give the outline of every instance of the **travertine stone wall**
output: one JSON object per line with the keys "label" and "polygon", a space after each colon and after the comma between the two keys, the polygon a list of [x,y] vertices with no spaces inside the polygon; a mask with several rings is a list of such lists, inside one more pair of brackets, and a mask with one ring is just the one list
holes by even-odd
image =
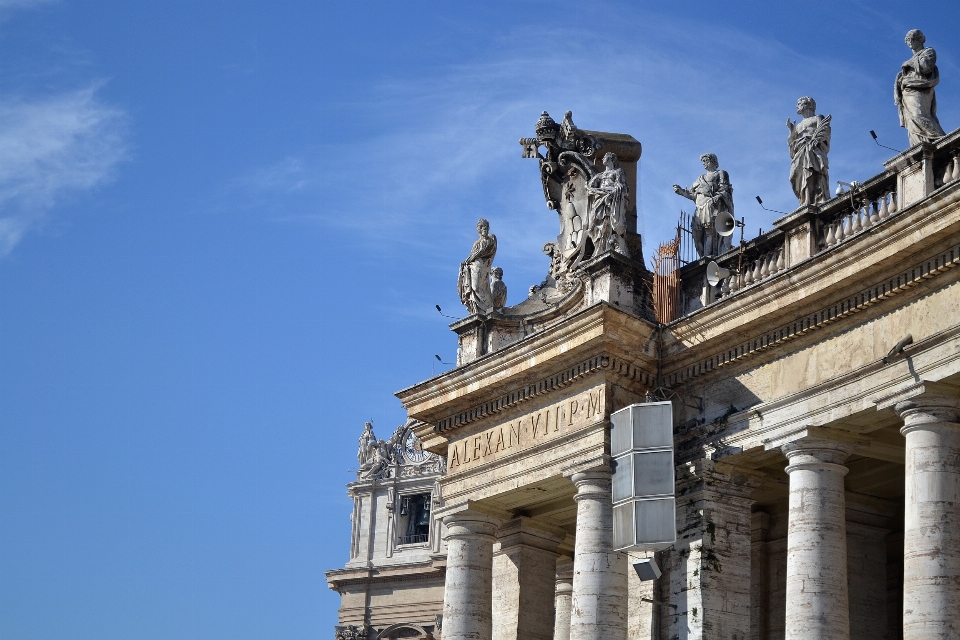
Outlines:
{"label": "travertine stone wall", "polygon": [[849,605],[850,640],[872,640],[885,638],[887,630],[886,536],[890,532],[886,529],[854,522],[846,521],[847,545],[847,566]]}
{"label": "travertine stone wall", "polygon": [[683,497],[678,501],[677,514],[678,540],[673,548],[664,554],[665,573],[661,580],[667,579],[669,587],[668,601],[677,605],[677,609],[660,618],[666,621],[664,637],[686,640],[720,638],[736,638],[746,640],[750,634],[751,552],[751,493],[758,483],[755,475],[750,472],[716,464],[709,460],[702,460],[696,464],[688,466],[678,478],[677,493]]}
{"label": "travertine stone wall", "polygon": [[628,594],[628,639],[654,640],[658,638],[659,626],[660,607],[655,581],[641,581],[636,572],[632,567],[632,563],[644,558],[657,555],[652,552],[630,552],[627,559]]}
{"label": "travertine stone wall", "polygon": [[769,575],[767,542],[770,526],[770,517],[768,513],[761,511],[755,511],[751,517],[751,589],[750,600],[751,622],[751,640],[767,640],[767,632],[769,581]]}
{"label": "travertine stone wall", "polygon": [[499,640],[553,640],[555,589],[557,558],[556,548],[563,538],[531,527],[527,518],[518,518],[502,524],[498,532],[498,542],[493,559],[493,637]]}

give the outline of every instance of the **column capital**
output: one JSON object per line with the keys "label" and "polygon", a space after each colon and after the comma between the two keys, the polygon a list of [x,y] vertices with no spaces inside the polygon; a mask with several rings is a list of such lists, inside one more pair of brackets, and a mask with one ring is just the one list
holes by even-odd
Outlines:
{"label": "column capital", "polygon": [[807,437],[781,445],[781,450],[788,459],[787,474],[799,469],[810,470],[822,469],[835,471],[845,475],[849,470],[842,464],[857,447],[854,443],[821,438],[813,438]]}
{"label": "column capital", "polygon": [[442,516],[442,521],[446,528],[443,539],[447,540],[455,538],[477,538],[486,540],[493,543],[497,529],[501,522],[500,519],[483,512],[468,509],[464,509]]}
{"label": "column capital", "polygon": [[608,467],[603,467],[575,473],[569,477],[576,487],[577,491],[573,498],[577,502],[584,499],[601,499],[610,500],[612,485],[612,470]]}
{"label": "column capital", "polygon": [[938,423],[960,423],[960,397],[954,396],[926,393],[896,403],[893,409],[904,422],[904,426],[900,432],[905,435],[913,429],[926,425]]}

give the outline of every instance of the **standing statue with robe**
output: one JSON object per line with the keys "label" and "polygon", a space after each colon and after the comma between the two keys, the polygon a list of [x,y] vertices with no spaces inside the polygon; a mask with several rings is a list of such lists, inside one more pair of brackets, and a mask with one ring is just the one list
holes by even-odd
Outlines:
{"label": "standing statue with robe", "polygon": [[612,250],[624,255],[629,255],[626,243],[626,212],[629,190],[625,173],[620,166],[619,160],[613,152],[607,152],[602,160],[606,170],[593,176],[586,185],[586,190],[593,198],[588,224],[588,235],[593,243],[595,255]]}
{"label": "standing statue with robe", "polygon": [[901,65],[901,70],[896,77],[894,92],[895,103],[898,108],[900,125],[908,130],[909,145],[913,146],[923,142],[931,142],[945,135],[937,117],[937,105],[934,87],[939,83],[939,71],[936,64],[936,53],[934,49],[924,47],[926,36],[919,30],[910,30],[904,40],[913,52],[913,56]]}
{"label": "standing statue with robe", "polygon": [[706,172],[699,177],[689,190],[674,184],[673,188],[674,192],[696,202],[696,213],[693,218],[691,231],[698,254],[702,257],[718,256],[731,248],[731,240],[729,236],[721,236],[716,230],[716,217],[722,213],[727,213],[732,217],[734,213],[732,189],[727,171],[719,170],[717,155],[710,153],[701,155],[700,159]]}
{"label": "standing statue with robe", "polygon": [[461,263],[458,281],[458,291],[461,301],[471,315],[483,313],[487,313],[493,309],[493,297],[490,280],[490,273],[491,265],[497,250],[497,240],[495,235],[489,233],[489,222],[481,217],[477,224],[477,230],[480,237],[475,243],[467,259]]}
{"label": "standing statue with robe", "polygon": [[788,119],[786,123],[789,132],[787,141],[791,158],[790,179],[793,190],[801,206],[821,203],[830,199],[828,160],[831,136],[831,116],[816,115],[816,102],[811,97],[803,97],[798,100],[796,112],[803,117],[798,123]]}

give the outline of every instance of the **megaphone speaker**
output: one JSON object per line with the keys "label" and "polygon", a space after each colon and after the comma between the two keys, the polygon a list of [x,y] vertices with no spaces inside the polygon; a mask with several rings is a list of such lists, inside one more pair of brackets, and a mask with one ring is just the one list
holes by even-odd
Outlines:
{"label": "megaphone speaker", "polygon": [[722,280],[730,275],[731,271],[727,269],[719,267],[719,265],[714,261],[710,261],[707,266],[706,273],[707,280],[710,286],[717,286]]}
{"label": "megaphone speaker", "polygon": [[725,211],[718,213],[715,219],[715,227],[718,234],[724,237],[732,235],[736,227],[736,222],[733,216],[728,212]]}

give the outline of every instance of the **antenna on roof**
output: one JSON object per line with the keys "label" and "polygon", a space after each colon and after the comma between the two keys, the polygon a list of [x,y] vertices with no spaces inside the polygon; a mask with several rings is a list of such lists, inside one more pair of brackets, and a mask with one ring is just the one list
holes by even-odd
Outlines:
{"label": "antenna on roof", "polygon": [[447,315],[443,313],[440,306],[439,305],[435,305],[435,307],[440,314],[444,317],[453,319],[457,319],[457,318]]}
{"label": "antenna on roof", "polygon": [[772,212],[779,213],[783,215],[788,215],[787,212],[778,211],[778,210],[769,209],[763,205],[763,202],[759,195],[755,197],[757,201],[764,210]]}
{"label": "antenna on roof", "polygon": [[887,146],[882,144],[878,142],[878,137],[874,130],[870,130],[870,134],[878,146],[891,150],[899,154],[902,151]]}
{"label": "antenna on roof", "polygon": [[451,365],[455,363],[444,362],[440,357],[440,356],[435,354],[435,357],[437,361],[441,362],[441,364],[447,365]]}

